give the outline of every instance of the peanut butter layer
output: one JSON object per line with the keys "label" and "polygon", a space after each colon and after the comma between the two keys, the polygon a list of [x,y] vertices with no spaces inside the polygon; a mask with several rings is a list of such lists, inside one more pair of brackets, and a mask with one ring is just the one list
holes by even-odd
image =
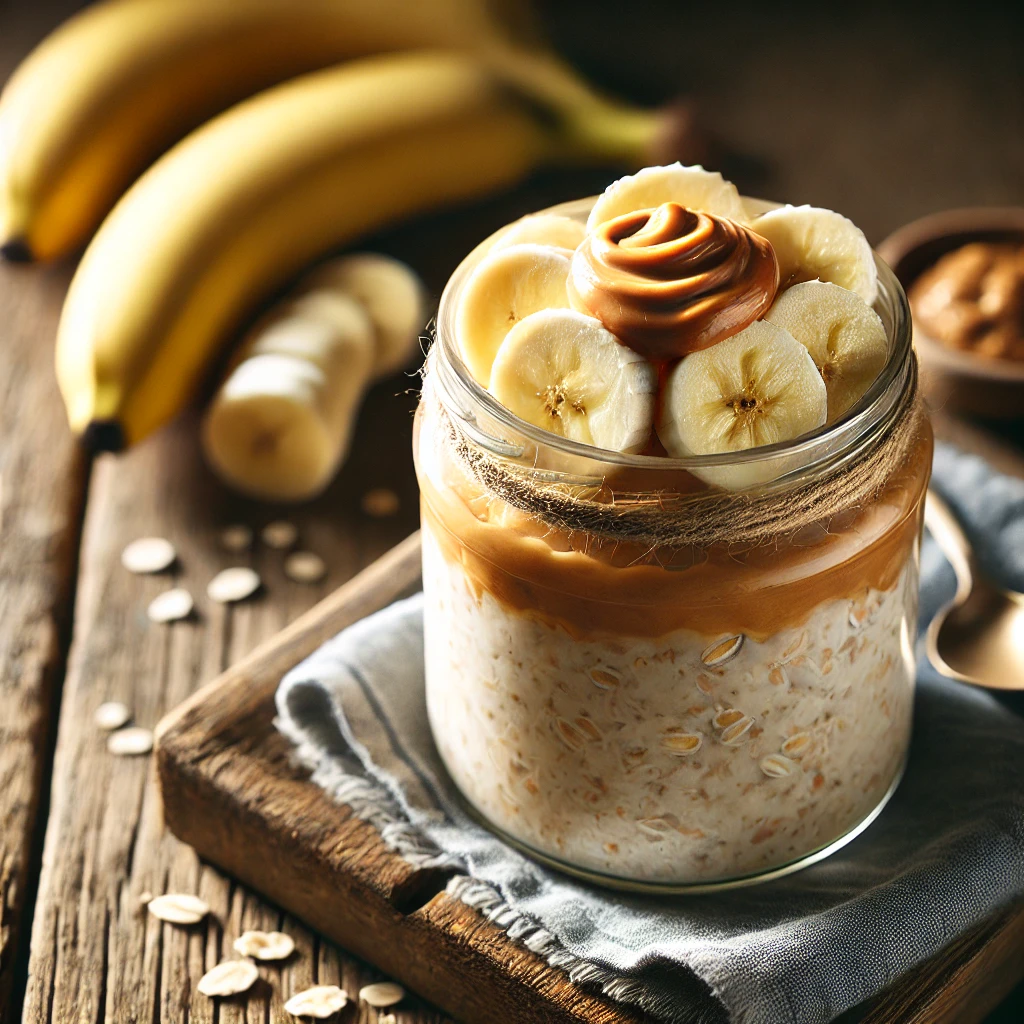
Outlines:
{"label": "peanut butter layer", "polygon": [[423,524],[435,537],[448,561],[460,563],[472,588],[487,592],[508,608],[557,623],[576,639],[599,635],[657,638],[683,627],[711,637],[742,632],[759,641],[802,622],[823,602],[843,598],[856,599],[870,589],[885,591],[893,588],[920,535],[924,492],[933,449],[931,431],[925,424],[913,456],[872,504],[768,544],[741,550],[733,548],[639,550],[635,545],[556,531],[487,495],[465,478],[449,482],[442,493],[421,473]]}
{"label": "peanut butter layer", "polygon": [[568,287],[573,304],[601,320],[612,333],[636,351],[655,361],[676,359],[714,344],[740,331],[762,315],[772,303],[779,283],[779,266],[769,241],[738,223],[667,202],[653,210],[643,210],[617,217],[595,228],[578,247],[573,258]]}

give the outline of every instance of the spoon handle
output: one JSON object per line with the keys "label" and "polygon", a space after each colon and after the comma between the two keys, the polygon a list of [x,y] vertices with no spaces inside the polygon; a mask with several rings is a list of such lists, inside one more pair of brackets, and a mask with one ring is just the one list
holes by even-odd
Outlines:
{"label": "spoon handle", "polygon": [[969,541],[955,516],[945,501],[929,488],[924,509],[924,521],[936,543],[953,567],[957,582],[957,589],[952,605],[960,605],[965,601],[972,589],[975,575],[973,552]]}

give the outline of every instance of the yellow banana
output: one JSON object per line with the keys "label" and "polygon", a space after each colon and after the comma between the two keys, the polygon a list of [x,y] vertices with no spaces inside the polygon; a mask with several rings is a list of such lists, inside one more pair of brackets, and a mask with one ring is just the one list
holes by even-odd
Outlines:
{"label": "yellow banana", "polygon": [[[553,153],[565,156],[566,140],[556,132],[560,111],[539,112],[535,101],[525,103],[478,60],[450,53],[386,55],[307,75],[247,100],[196,131],[154,164],[122,198],[89,245],[70,287],[57,334],[57,372],[72,428],[102,448],[134,443],[169,420],[190,400],[217,350],[260,301],[318,257],[370,231],[419,211],[509,187]],[[633,159],[641,162],[661,123],[655,114],[633,111],[628,137]],[[607,133],[591,132],[606,148],[588,142],[590,155],[603,158],[624,147]],[[576,109],[568,120],[587,119]]]}
{"label": "yellow banana", "polygon": [[0,95],[0,251],[12,258],[53,259],[80,248],[127,186],[161,152],[195,126],[243,98],[285,79],[353,57],[420,47],[484,48],[503,45],[504,34],[479,0],[105,0],[90,6],[52,33],[20,66]]}

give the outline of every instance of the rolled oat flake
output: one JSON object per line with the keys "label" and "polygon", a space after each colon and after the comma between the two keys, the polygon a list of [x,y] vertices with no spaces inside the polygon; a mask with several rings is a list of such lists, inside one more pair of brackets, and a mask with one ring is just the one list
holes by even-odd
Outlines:
{"label": "rolled oat flake", "polygon": [[220,538],[221,546],[226,550],[233,553],[241,553],[250,549],[253,541],[253,531],[249,526],[242,524],[234,524],[226,527],[221,531]]}
{"label": "rolled oat flake", "polygon": [[167,923],[182,925],[192,925],[200,922],[207,916],[210,910],[209,906],[206,902],[195,896],[187,894],[172,894],[160,895],[150,900],[147,905],[149,912],[155,917]]}
{"label": "rolled oat flake", "polygon": [[233,942],[233,947],[239,954],[263,961],[284,960],[292,954],[295,948],[294,940],[289,936],[281,932],[267,932],[251,930],[245,932]]}
{"label": "rolled oat flake", "polygon": [[325,1019],[340,1011],[348,1002],[347,992],[332,984],[313,987],[296,994],[284,1004],[285,1011],[293,1016],[307,1016],[321,1019]]}
{"label": "rolled oat flake", "polygon": [[384,1008],[392,1006],[400,1002],[405,996],[405,991],[402,986],[394,982],[379,982],[362,987],[359,992],[359,1000],[375,1008]]}
{"label": "rolled oat flake", "polygon": [[259,972],[255,964],[248,960],[235,960],[221,963],[210,970],[201,978],[197,986],[200,993],[210,997],[228,997],[247,991],[259,977]]}
{"label": "rolled oat flake", "polygon": [[105,731],[112,731],[117,730],[124,726],[131,718],[131,712],[125,704],[115,701],[111,701],[100,704],[94,713],[94,721],[97,727]]}
{"label": "rolled oat flake", "polygon": [[169,623],[185,619],[193,612],[194,602],[190,592],[183,588],[174,588],[160,594],[151,601],[147,609],[147,614],[151,621],[158,623]]}
{"label": "rolled oat flake", "polygon": [[112,732],[107,741],[107,748],[109,753],[119,756],[139,756],[147,754],[152,751],[154,739],[152,731],[141,727],[129,727]]}
{"label": "rolled oat flake", "polygon": [[297,540],[298,532],[297,527],[289,521],[279,520],[267,524],[261,532],[261,538],[268,547],[279,550],[284,550],[293,546]]}
{"label": "rolled oat flake", "polygon": [[207,587],[207,594],[210,599],[219,603],[234,603],[244,600],[252,595],[261,586],[261,579],[255,571],[247,567],[233,567],[220,572],[210,581]]}
{"label": "rolled oat flake", "polygon": [[123,549],[121,557],[122,565],[131,572],[138,574],[147,574],[163,572],[173,564],[177,556],[174,546],[166,539],[158,537],[139,538],[130,543]]}
{"label": "rolled oat flake", "polygon": [[314,553],[306,551],[299,551],[289,554],[286,558],[284,564],[284,572],[293,581],[303,583],[315,583],[323,579],[326,574],[326,566],[324,560]]}

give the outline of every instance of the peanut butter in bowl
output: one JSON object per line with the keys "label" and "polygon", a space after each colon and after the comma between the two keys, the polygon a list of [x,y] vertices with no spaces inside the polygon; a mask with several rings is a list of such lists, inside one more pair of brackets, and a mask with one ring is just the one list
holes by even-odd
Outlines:
{"label": "peanut butter in bowl", "polygon": [[437,749],[457,785],[483,822],[537,858],[608,885],[688,891],[750,883],[793,870],[845,843],[876,816],[899,780],[910,740],[920,511],[930,469],[931,433],[919,406],[905,295],[853,223],[831,210],[783,206],[759,216],[719,174],[675,165],[648,169],[612,184],[604,194],[527,217],[474,250],[452,278],[442,300],[414,441],[422,497],[427,704]]}
{"label": "peanut butter in bowl", "polygon": [[968,243],[944,255],[914,282],[908,294],[916,323],[932,339],[953,350],[966,352],[986,358],[1024,362],[1024,241],[1018,244],[977,241]]}

